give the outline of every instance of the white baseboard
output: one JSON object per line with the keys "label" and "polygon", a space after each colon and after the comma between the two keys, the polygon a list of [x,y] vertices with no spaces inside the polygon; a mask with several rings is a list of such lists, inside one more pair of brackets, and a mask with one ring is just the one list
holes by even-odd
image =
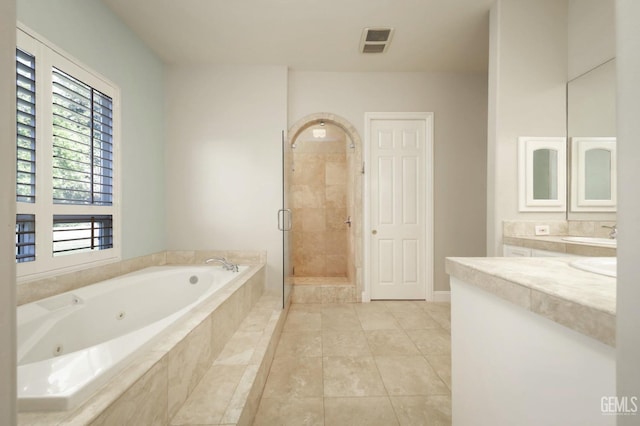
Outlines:
{"label": "white baseboard", "polygon": [[[451,300],[451,296],[450,291],[434,291],[433,294],[433,302],[449,302],[449,304]],[[368,293],[363,291],[362,294],[362,298],[361,302],[364,303],[371,302],[371,300],[368,295]]]}
{"label": "white baseboard", "polygon": [[434,297],[434,302],[449,302],[450,304],[451,299],[451,295],[450,291],[434,291],[433,295]]}

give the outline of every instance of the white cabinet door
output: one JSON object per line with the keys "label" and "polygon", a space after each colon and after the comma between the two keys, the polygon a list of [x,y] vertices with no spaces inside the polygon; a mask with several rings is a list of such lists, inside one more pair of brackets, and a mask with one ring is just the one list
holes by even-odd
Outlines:
{"label": "white cabinet door", "polygon": [[503,256],[508,257],[532,257],[532,249],[528,248],[508,245],[503,245]]}
{"label": "white cabinet door", "polygon": [[557,252],[545,250],[534,249],[523,247],[508,245],[503,245],[503,256],[508,257],[583,257],[583,256],[567,253]]}
{"label": "white cabinet door", "polygon": [[584,257],[582,256],[568,253],[564,253],[545,250],[533,249],[531,251],[531,255],[534,257]]}
{"label": "white cabinet door", "polygon": [[545,425],[592,425],[615,426],[617,416],[601,409],[601,401],[608,396],[615,396],[615,348],[593,339],[496,296],[478,287],[451,277],[451,324],[453,332],[451,337],[452,359],[452,406],[454,426],[499,425],[536,426]]}

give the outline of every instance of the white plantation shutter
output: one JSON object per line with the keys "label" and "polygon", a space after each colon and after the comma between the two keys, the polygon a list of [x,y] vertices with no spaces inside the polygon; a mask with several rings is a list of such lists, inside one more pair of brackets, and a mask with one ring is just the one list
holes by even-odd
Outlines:
{"label": "white plantation shutter", "polygon": [[58,69],[54,68],[52,73],[53,111],[53,203],[104,205],[111,205],[113,198],[113,142],[112,99]]}
{"label": "white plantation shutter", "polygon": [[16,262],[19,263],[35,261],[35,215],[31,214],[18,214],[16,217]]}
{"label": "white plantation shutter", "polygon": [[16,94],[17,134],[17,151],[16,200],[22,202],[34,203],[36,194],[36,96],[35,57],[17,48],[16,55]]}

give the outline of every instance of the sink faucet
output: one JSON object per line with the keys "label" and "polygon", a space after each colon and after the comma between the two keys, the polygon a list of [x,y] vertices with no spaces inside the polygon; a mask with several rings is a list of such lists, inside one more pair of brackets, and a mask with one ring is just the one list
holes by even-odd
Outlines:
{"label": "sink faucet", "polygon": [[223,267],[223,269],[235,272],[239,271],[238,265],[228,261],[226,258],[222,257],[213,257],[206,260],[205,260],[204,264],[209,264],[213,262],[221,263]]}
{"label": "sink faucet", "polygon": [[609,236],[610,239],[616,239],[617,237],[617,225],[615,224],[612,226],[607,226],[603,225],[602,227],[604,228],[611,229]]}

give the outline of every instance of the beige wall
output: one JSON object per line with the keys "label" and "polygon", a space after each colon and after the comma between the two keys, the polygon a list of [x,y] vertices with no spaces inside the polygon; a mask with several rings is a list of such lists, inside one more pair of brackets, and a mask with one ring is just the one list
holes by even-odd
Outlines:
{"label": "beige wall", "polygon": [[[637,187],[640,180],[640,96],[640,32],[638,24],[640,20],[640,3],[636,0],[618,0],[616,3],[617,27],[618,111],[618,166],[619,198],[618,221],[620,232],[618,238],[617,333],[616,341],[617,355],[617,396],[640,397],[640,336],[638,330],[640,323],[640,288],[638,281],[640,270],[638,263],[640,255],[640,194]],[[637,425],[638,416],[618,416],[618,426]]]}
{"label": "beige wall", "polygon": [[487,252],[489,256],[501,255],[502,220],[527,220],[536,219],[559,220],[565,219],[565,213],[519,213],[518,208],[518,188],[517,141],[519,136],[566,136],[567,30],[567,2],[562,0],[517,1],[511,0],[498,0],[492,8],[490,21],[489,96],[488,129]]}
{"label": "beige wall", "polygon": [[484,256],[486,240],[486,151],[487,75],[483,73],[377,73],[354,73],[289,71],[289,121],[290,125],[306,115],[321,112],[335,113],[353,124],[363,139],[364,135],[364,112],[434,112],[435,134],[435,165],[434,276],[435,290],[448,291],[448,277],[444,270],[444,257],[449,256]]}
{"label": "beige wall", "polygon": [[615,57],[615,0],[569,0],[568,5],[568,81]]}
{"label": "beige wall", "polygon": [[167,124],[166,183],[167,248],[173,250],[189,249],[250,250],[266,250],[268,254],[267,265],[267,281],[270,288],[279,291],[282,287],[282,235],[277,226],[276,214],[282,203],[282,175],[281,132],[286,130],[287,72],[286,67],[260,67],[204,66],[200,67],[169,67],[166,72],[166,110]]}
{"label": "beige wall", "polygon": [[0,76],[4,77],[0,81],[0,201],[0,262],[0,425],[11,425],[16,423],[16,318],[15,241],[15,110],[15,80],[7,77],[15,75],[15,52],[16,42],[15,37],[16,9],[15,0],[0,1]]}

